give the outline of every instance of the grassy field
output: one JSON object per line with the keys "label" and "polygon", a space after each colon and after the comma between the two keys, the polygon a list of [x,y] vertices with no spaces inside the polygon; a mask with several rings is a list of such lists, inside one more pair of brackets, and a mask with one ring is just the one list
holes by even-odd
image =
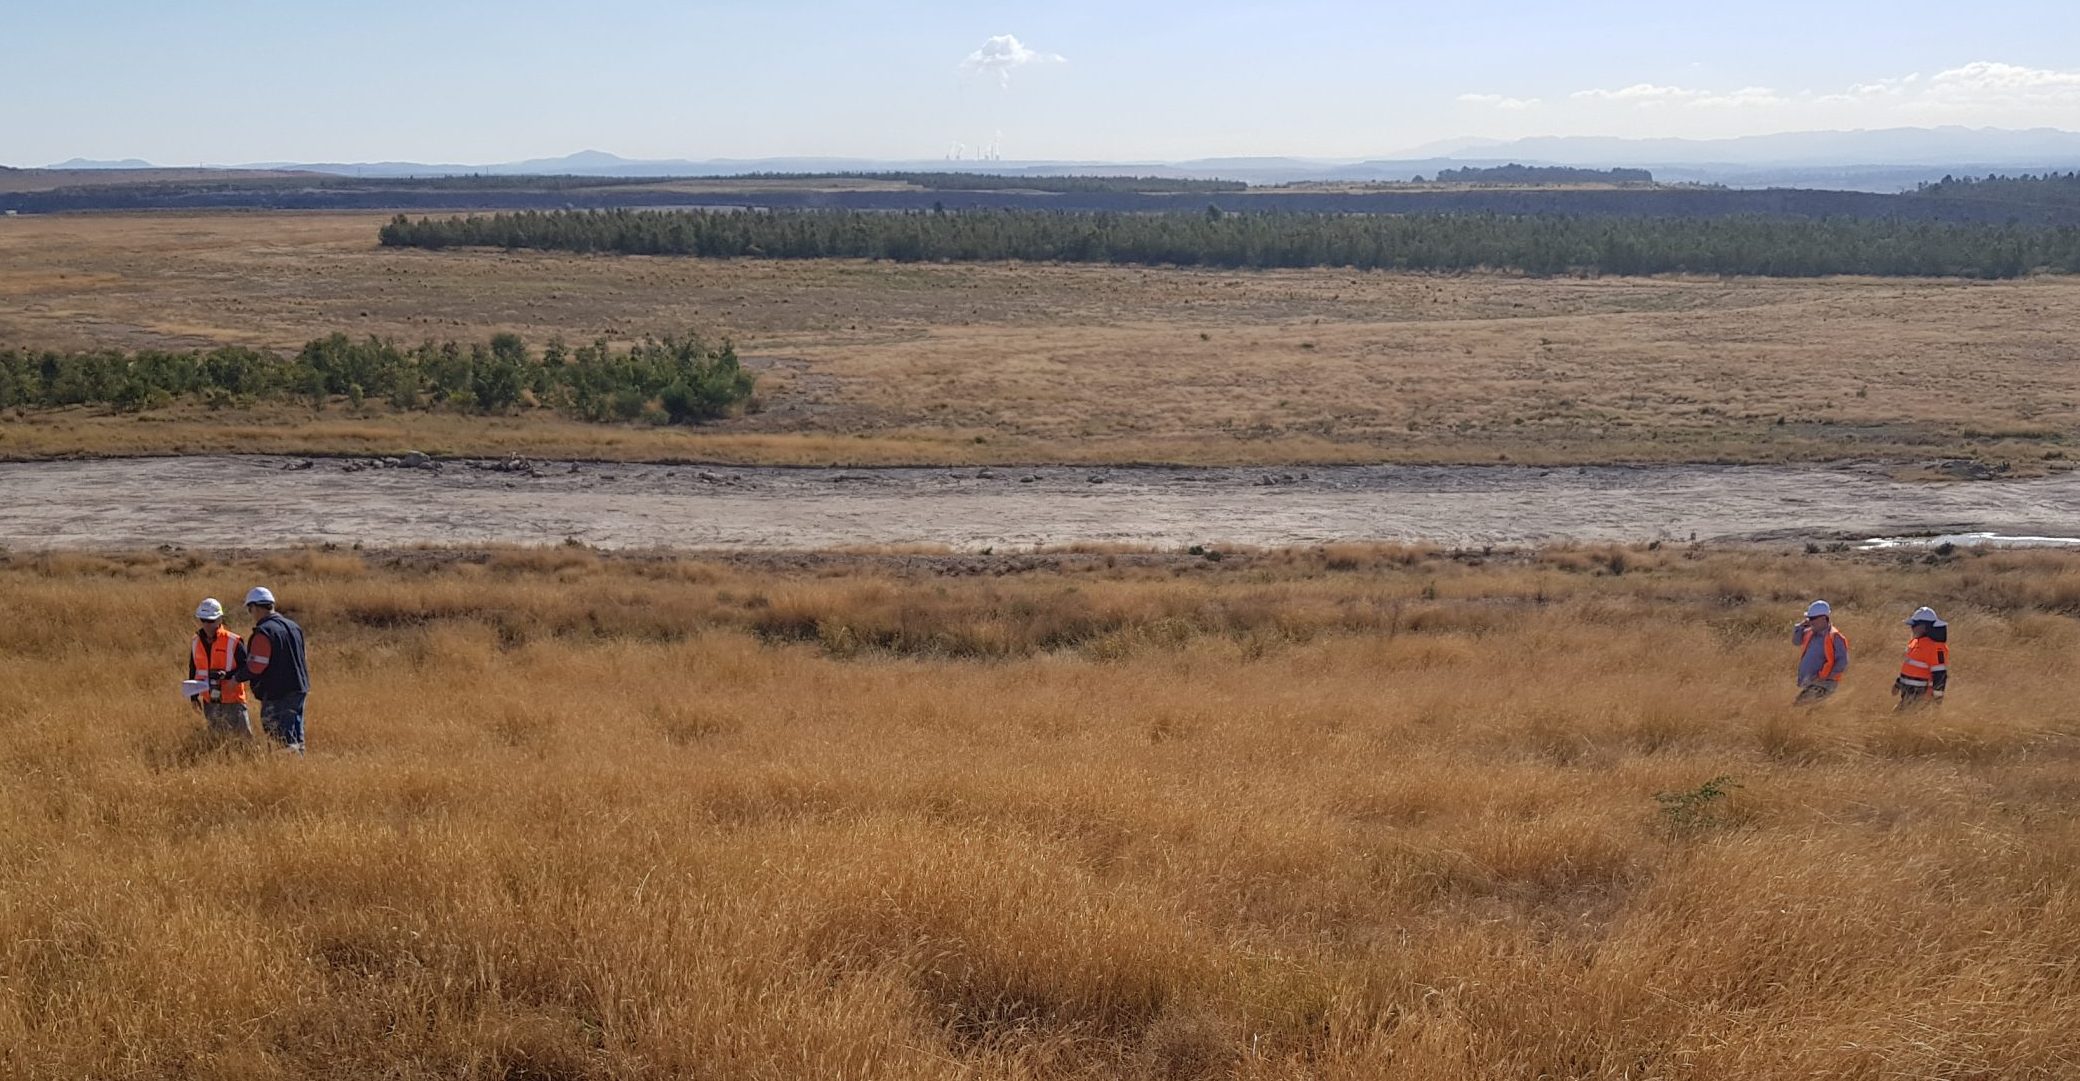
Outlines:
{"label": "grassy field", "polygon": [[[1811,555],[1759,550],[1615,549],[1475,556],[1352,547],[1205,557],[1108,552],[995,557],[912,554],[710,558],[547,551],[8,557],[0,568],[0,1076],[30,1078],[1730,1078],[2067,1078],[2080,1071],[2080,735],[2069,706],[2080,648],[2080,561],[2060,554]],[[199,596],[235,597],[257,580],[273,585],[313,643],[309,758],[248,757],[202,744],[174,686]],[[1942,713],[1896,720],[1885,696],[1907,609],[1933,602],[1954,623],[1955,689]],[[1788,623],[1814,594],[1833,599],[1859,652],[1845,691],[1821,710],[1790,710]]]}
{"label": "grassy field", "polygon": [[357,453],[433,443],[456,453],[497,453],[539,442],[536,454],[790,462],[1011,462],[1608,461],[1975,457],[2023,464],[2064,457],[2080,417],[2080,368],[2068,328],[2080,321],[2080,279],[2052,278],[1993,284],[1956,281],[1536,280],[1308,271],[1251,273],[1073,266],[706,262],[689,259],[383,250],[373,242],[380,215],[224,214],[25,217],[0,221],[0,345],[64,348],[254,344],[288,349],[331,331],[473,341],[510,329],[536,343],[694,330],[735,339],[762,376],[766,411],[694,433],[572,426],[537,416],[499,425],[283,406],[259,413],[122,417],[77,412],[13,416],[0,426],[0,456],[249,448],[319,452]]}
{"label": "grassy field", "polygon": [[226,170],[176,167],[147,169],[0,169],[0,193],[14,193],[48,191],[69,188],[141,184],[255,181],[277,181],[288,185],[307,181],[309,174],[264,170]]}

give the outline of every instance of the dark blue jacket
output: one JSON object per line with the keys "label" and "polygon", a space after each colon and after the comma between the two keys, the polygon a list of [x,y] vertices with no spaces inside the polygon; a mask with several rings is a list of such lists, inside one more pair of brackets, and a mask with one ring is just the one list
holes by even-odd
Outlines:
{"label": "dark blue jacket", "polygon": [[246,663],[238,672],[238,678],[249,683],[256,697],[264,701],[288,698],[308,693],[309,685],[303,633],[299,626],[278,613],[271,613],[256,624],[246,643]]}

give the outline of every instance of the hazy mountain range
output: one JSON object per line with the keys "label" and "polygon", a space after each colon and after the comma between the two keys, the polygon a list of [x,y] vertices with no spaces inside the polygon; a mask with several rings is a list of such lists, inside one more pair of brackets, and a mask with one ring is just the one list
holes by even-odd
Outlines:
{"label": "hazy mountain range", "polygon": [[1541,136],[1508,141],[1472,139],[1450,140],[1414,148],[1399,157],[1530,156],[1562,164],[1598,164],[1608,166],[1662,164],[1774,166],[1879,165],[1921,165],[1957,161],[2012,162],[2080,159],[2080,133],[2048,128],[2020,130],[1948,126],[1844,131],[1808,131],[1719,139],[1634,139],[1586,136]]}
{"label": "hazy mountain range", "polygon": [[74,158],[67,161],[53,164],[45,167],[54,170],[128,170],[155,168],[152,162],[134,158],[118,160],[93,160],[81,158]]}
{"label": "hazy mountain range", "polygon": [[[637,161],[593,149],[559,158],[484,164],[404,162],[247,162],[226,168],[299,170],[346,176],[391,177],[479,174],[625,177],[726,175],[758,172],[963,171],[1008,175],[1095,173],[1223,178],[1260,183],[1339,180],[1405,180],[1449,168],[1506,163],[1648,168],[1661,180],[1717,183],[1740,187],[1819,187],[1874,191],[1900,190],[1943,175],[2080,169],[2080,133],[2046,128],[2022,130],[1941,127],[1799,132],[1713,140],[1546,136],[1507,141],[1462,139],[1433,143],[1369,161],[1276,157],[1213,158],[1179,161],[1053,161],[889,160],[817,157]],[[114,162],[73,160],[51,168],[77,169],[149,167],[136,159]]]}

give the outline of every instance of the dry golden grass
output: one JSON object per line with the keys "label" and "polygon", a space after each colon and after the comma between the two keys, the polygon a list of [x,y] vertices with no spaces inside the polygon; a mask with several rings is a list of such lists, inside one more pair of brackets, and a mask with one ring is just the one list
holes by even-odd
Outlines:
{"label": "dry golden grass", "polygon": [[[1534,280],[1306,271],[1255,273],[1075,266],[728,262],[536,253],[390,251],[373,244],[380,215],[253,214],[24,217],[0,223],[0,344],[77,348],[246,344],[290,348],[330,331],[479,340],[499,330],[576,340],[689,330],[734,337],[763,374],[768,410],[690,436],[534,425],[556,454],[646,457],[662,442],[695,448],[688,456],[782,461],[829,460],[803,447],[836,440],[854,462],[1159,461],[1197,462],[1737,460],[1966,456],[2021,462],[2062,454],[2080,416],[2080,370],[2067,329],[2080,321],[2080,279],[2054,278],[2005,283],[1887,280]],[[59,416],[11,418],[6,429],[58,428],[14,436],[0,454],[238,449],[242,438],[221,421],[172,416],[155,423]],[[364,450],[328,417],[280,447],[313,452]],[[474,454],[512,445],[489,425]],[[386,440],[412,422],[372,419]],[[450,426],[464,444],[473,425]]]}
{"label": "dry golden grass", "polygon": [[[2063,1078],[2080,1071],[2079,736],[2068,708],[2080,641],[2080,561],[2066,555],[1964,554],[1948,560],[1610,548],[1482,557],[1347,546],[1202,559],[1109,552],[991,557],[909,554],[713,559],[542,551],[10,557],[0,572],[0,1070],[8,1078],[391,1078]],[[313,642],[312,755],[296,762],[210,750],[173,694],[188,611],[200,595],[234,596],[258,579],[276,587]],[[1936,602],[1957,626],[1957,690],[1942,714],[1897,721],[1884,711],[1900,611]],[[1847,689],[1823,710],[1789,711],[1785,624],[1814,593],[1834,599],[1860,652]],[[1676,799],[1726,776],[1724,799]]]}
{"label": "dry golden grass", "polygon": [[[851,435],[740,430],[701,431],[672,426],[587,424],[540,412],[521,416],[483,417],[447,413],[395,413],[379,407],[359,412],[340,406],[319,413],[294,404],[214,411],[188,403],[139,416],[83,407],[0,418],[0,461],[128,454],[167,455],[236,453],[298,455],[394,455],[416,450],[438,456],[514,456],[619,461],[695,461],[754,465],[933,464],[1048,460],[1055,448],[1024,442],[992,444],[944,432],[902,431]],[[1069,454],[1067,461],[1110,462],[1106,455]]]}

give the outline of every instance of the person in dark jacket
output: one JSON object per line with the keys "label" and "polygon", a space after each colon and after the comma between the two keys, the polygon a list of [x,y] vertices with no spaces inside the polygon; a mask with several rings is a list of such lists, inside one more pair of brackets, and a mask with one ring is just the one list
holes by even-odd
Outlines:
{"label": "person in dark jacket", "polygon": [[260,702],[262,727],[267,734],[283,745],[284,750],[301,755],[304,750],[304,706],[310,688],[302,628],[275,611],[275,597],[267,587],[254,587],[246,597],[246,610],[256,621],[246,644],[246,660],[236,677],[247,683]]}

